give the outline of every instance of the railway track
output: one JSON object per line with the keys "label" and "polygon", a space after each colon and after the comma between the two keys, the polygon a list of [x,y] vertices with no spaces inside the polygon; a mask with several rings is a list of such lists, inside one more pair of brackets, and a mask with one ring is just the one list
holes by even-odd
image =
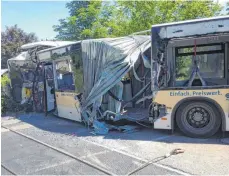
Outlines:
{"label": "railway track", "polygon": [[[74,159],[77,161],[78,161],[84,164],[97,170],[102,172],[107,175],[117,175],[105,169],[91,163],[74,155],[71,154],[64,150],[50,145],[46,143],[36,139],[30,136],[24,134],[20,132],[14,130],[5,126],[1,125],[1,127],[6,129],[14,133],[24,137],[35,142],[47,147],[58,152],[59,153],[64,154],[64,155]],[[1,165],[2,167],[13,175],[19,175],[17,174],[13,171],[8,168],[1,163]]]}
{"label": "railway track", "polygon": [[1,167],[5,169],[7,171],[12,175],[18,175],[12,171],[4,165],[2,164],[1,163]]}
{"label": "railway track", "polygon": [[[0,126],[12,132],[30,140],[42,145],[51,149],[57,152],[74,159],[77,161],[82,163],[92,168],[102,172],[103,173],[107,175],[118,175],[113,173],[112,172],[91,163],[74,155],[71,154],[64,150],[50,145],[46,143],[36,139],[32,137],[17,131],[3,125]],[[163,156],[155,158],[154,159],[150,161],[141,159],[142,158],[137,158],[131,155],[130,157],[132,157],[139,160],[145,163],[136,169],[126,174],[128,175],[132,175],[143,169],[147,166],[151,164],[153,164],[168,157],[172,155],[175,155],[170,153],[169,156]],[[169,168],[162,167],[161,165],[157,165],[157,167],[158,167],[171,171],[178,173],[180,175],[190,175],[181,171],[176,170]],[[1,163],[2,168],[3,168],[13,175],[18,175],[13,171],[8,168],[2,164]],[[117,151],[119,153],[129,156],[128,154]],[[101,146],[105,148],[107,147],[103,146]],[[98,145],[97,143],[96,145]]]}

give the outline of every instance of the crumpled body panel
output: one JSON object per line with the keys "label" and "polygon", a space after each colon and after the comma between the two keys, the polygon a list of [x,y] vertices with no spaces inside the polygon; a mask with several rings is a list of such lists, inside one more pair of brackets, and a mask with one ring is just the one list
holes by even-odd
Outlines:
{"label": "crumpled body panel", "polygon": [[[111,89],[115,92],[117,96],[122,96],[122,89],[120,83],[121,79],[127,74],[137,61],[140,57],[144,51],[150,47],[150,36],[127,36],[129,37],[115,38],[109,39],[87,40],[82,41],[81,45],[82,47],[82,56],[84,71],[84,90],[82,104],[82,113],[84,121],[88,123],[93,123],[94,120],[99,118],[98,115],[99,109],[101,105],[103,95],[104,95]],[[112,105],[108,110],[113,112],[117,114],[120,110],[119,105],[120,107],[120,102],[113,100],[108,101],[114,101]],[[146,60],[144,63],[149,65]]]}

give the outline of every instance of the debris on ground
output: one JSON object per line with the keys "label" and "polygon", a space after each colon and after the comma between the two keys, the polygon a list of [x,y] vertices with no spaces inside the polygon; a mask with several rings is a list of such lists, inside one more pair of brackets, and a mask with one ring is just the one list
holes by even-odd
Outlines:
{"label": "debris on ground", "polygon": [[129,133],[134,132],[140,129],[138,128],[140,127],[133,125],[129,125],[117,126],[108,124],[104,122],[100,122],[96,120],[94,120],[93,125],[94,130],[93,130],[92,134],[96,135],[97,134],[103,135],[108,133],[108,132],[112,130],[116,130],[124,133]]}

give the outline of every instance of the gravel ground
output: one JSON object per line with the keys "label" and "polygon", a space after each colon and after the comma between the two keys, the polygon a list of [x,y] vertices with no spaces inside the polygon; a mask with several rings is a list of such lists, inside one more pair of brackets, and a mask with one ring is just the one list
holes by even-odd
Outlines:
{"label": "gravel ground", "polygon": [[[227,132],[222,140],[220,133],[209,139],[195,139],[186,137],[177,131],[174,135],[167,131],[161,130],[155,130],[143,128],[136,132],[128,133],[124,133],[113,131],[106,135],[94,135],[90,132],[93,130],[87,128],[81,124],[52,116],[44,117],[44,114],[33,114],[20,115],[17,120],[11,117],[2,117],[2,125],[3,125],[53,146],[68,152],[95,165],[110,171],[115,174],[122,175],[126,174],[134,170],[149,161],[167,154],[172,150],[176,148],[181,148],[185,150],[184,154],[175,155],[150,165],[135,173],[139,175],[147,175],[151,174],[158,175],[176,175],[180,174],[213,175],[229,175],[229,148],[228,141],[229,135]],[[88,175],[103,174],[102,172],[79,162],[67,156],[12,132],[2,128],[2,164],[12,171],[18,174],[34,174],[38,175],[43,174],[51,175],[56,174],[76,174],[80,175],[84,174]],[[10,174],[3,167],[2,174]]]}

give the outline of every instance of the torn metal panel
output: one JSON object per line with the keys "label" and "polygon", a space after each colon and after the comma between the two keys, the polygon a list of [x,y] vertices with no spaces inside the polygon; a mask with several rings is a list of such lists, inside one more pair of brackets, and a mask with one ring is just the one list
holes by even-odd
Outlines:
{"label": "torn metal panel", "polygon": [[[92,124],[95,130],[95,133],[104,134],[114,127],[108,125],[103,122],[100,122],[96,119],[107,119],[118,120],[122,119],[121,115],[123,92],[124,86],[121,80],[125,77],[127,73],[131,71],[134,66],[139,60],[143,54],[150,46],[150,36],[130,36],[128,37],[116,38],[108,39],[86,40],[81,42],[82,50],[82,55],[84,78],[84,89],[81,108],[83,121],[87,124]],[[150,61],[145,55],[144,65],[149,65]],[[108,105],[102,105],[102,101],[106,101]],[[129,131],[134,129],[125,129]],[[108,93],[109,90],[110,96]]]}
{"label": "torn metal panel", "polygon": [[[144,48],[151,42],[149,36],[135,36],[131,37],[127,37],[111,39],[92,40],[88,40],[82,41],[82,56],[84,71],[84,80],[86,80],[84,86],[84,90],[82,106],[82,111],[86,111],[92,104],[92,108],[90,118],[92,119],[96,119],[96,112],[99,108],[101,106],[102,96],[106,94],[108,90],[112,89],[115,85],[120,84],[121,79],[128,73],[137,61],[142,51],[144,51],[148,48]],[[117,100],[109,100],[114,102],[112,111],[114,108],[115,103],[115,113],[119,113],[117,112],[120,111],[120,102],[117,102]],[[121,95],[119,90],[117,93]]]}

